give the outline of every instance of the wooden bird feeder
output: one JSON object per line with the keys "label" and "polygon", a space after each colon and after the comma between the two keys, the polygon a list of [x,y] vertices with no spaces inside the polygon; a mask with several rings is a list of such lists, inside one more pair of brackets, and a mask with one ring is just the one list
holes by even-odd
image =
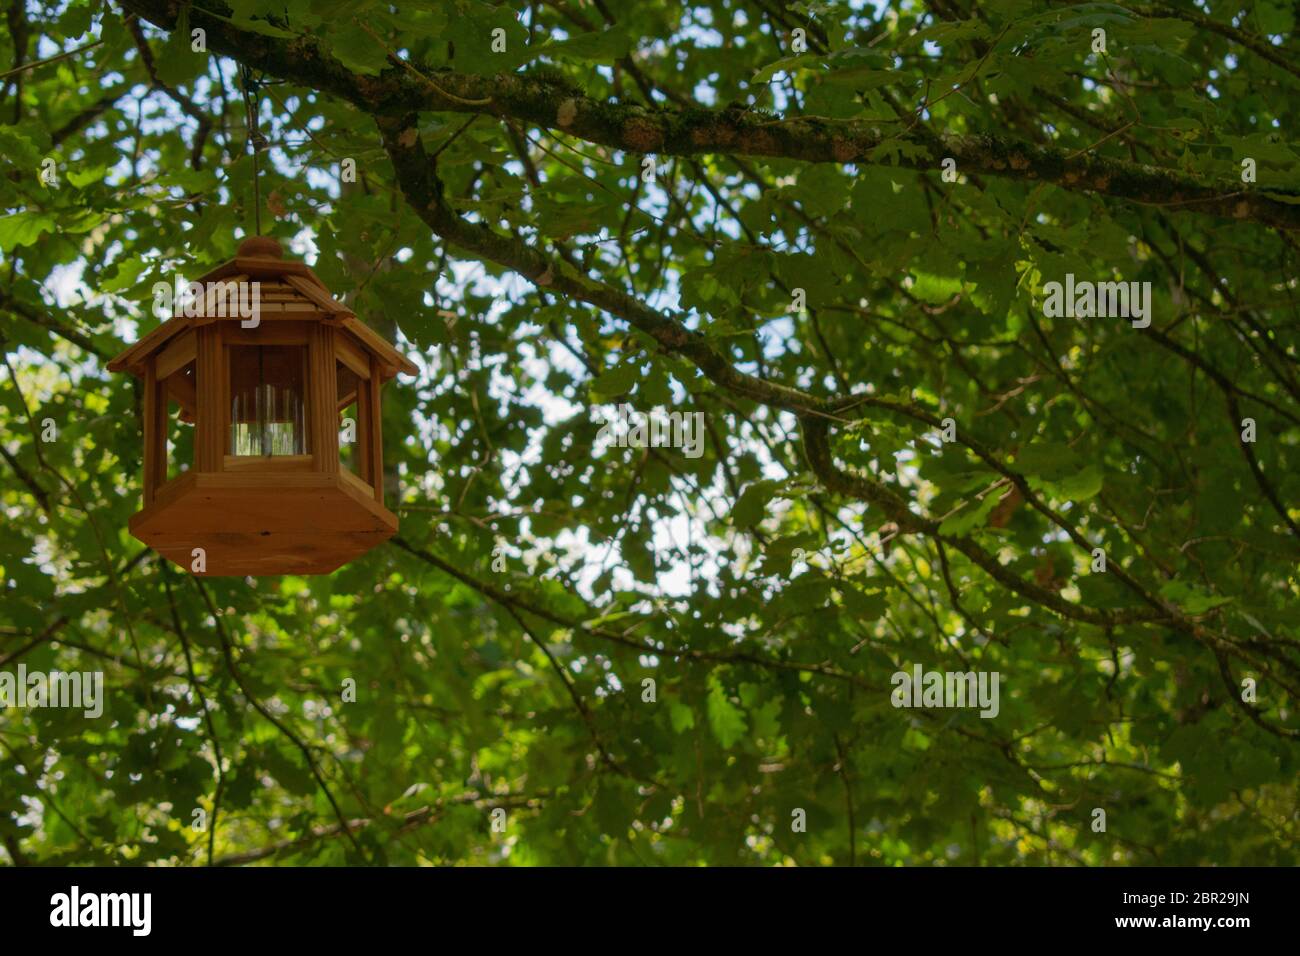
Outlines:
{"label": "wooden bird feeder", "polygon": [[[380,403],[380,386],[399,372],[414,374],[417,367],[334,298],[306,264],[283,260],[281,246],[273,238],[246,238],[234,259],[197,280],[206,289],[229,283],[259,284],[257,325],[220,297],[209,297],[188,315],[181,311],[109,362],[109,370],[130,372],[143,380],[144,506],[129,522],[130,534],[188,571],[209,575],[327,574],[395,534],[398,520],[384,505]],[[354,441],[339,441],[346,419],[355,422]]]}

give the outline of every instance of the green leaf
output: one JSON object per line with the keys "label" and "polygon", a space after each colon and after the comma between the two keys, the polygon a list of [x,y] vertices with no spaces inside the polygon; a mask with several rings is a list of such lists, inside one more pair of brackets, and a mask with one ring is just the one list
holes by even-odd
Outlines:
{"label": "green leaf", "polygon": [[695,720],[694,713],[690,707],[677,701],[671,701],[670,706],[670,719],[673,730],[678,734],[695,727]]}
{"label": "green leaf", "polygon": [[[454,47],[453,67],[462,71],[485,75],[509,71],[530,59],[531,53],[527,43],[527,32],[507,4],[497,7],[475,0],[461,5],[459,16],[450,17],[445,37]],[[495,30],[504,31],[505,50],[493,50],[493,42]]]}
{"label": "green leaf", "polygon": [[738,499],[732,511],[732,521],[739,527],[751,527],[758,524],[766,514],[768,504],[776,494],[777,482],[769,480],[761,480],[748,485]]}
{"label": "green leaf", "polygon": [[961,510],[945,519],[940,525],[939,533],[944,535],[961,536],[984,524],[988,516],[997,505],[1000,496],[995,492],[990,492],[981,499],[966,503]]}
{"label": "green leaf", "polygon": [[612,63],[626,55],[631,48],[632,39],[626,27],[622,26],[614,26],[599,32],[582,33],[567,40],[549,45],[546,52],[550,55],[583,62],[598,63]]}
{"label": "green leaf", "polygon": [[1160,590],[1161,595],[1177,605],[1188,614],[1199,615],[1232,602],[1232,597],[1215,595],[1178,580],[1173,580],[1164,585]]}
{"label": "green leaf", "polygon": [[729,749],[746,734],[748,728],[743,712],[732,703],[717,678],[711,677],[709,683],[710,688],[707,700],[707,711],[709,724],[715,738],[724,749]]}
{"label": "green leaf", "polygon": [[590,391],[594,400],[601,401],[622,396],[629,392],[636,383],[640,375],[639,366],[634,362],[629,361],[604,371],[591,382]]}
{"label": "green leaf", "polygon": [[43,232],[54,229],[54,220],[45,214],[33,212],[21,212],[0,218],[0,251],[9,252],[18,247],[30,245],[38,240]]}
{"label": "green leaf", "polygon": [[1086,501],[1100,492],[1103,485],[1103,475],[1095,465],[1088,465],[1077,472],[1059,480],[1048,482],[1046,486],[1054,497],[1079,502]]}
{"label": "green leaf", "polygon": [[155,70],[160,81],[172,87],[187,85],[200,73],[204,71],[208,61],[207,55],[195,52],[193,48],[194,43],[187,8],[181,7],[176,25],[155,57]]}
{"label": "green leaf", "polygon": [[391,65],[388,60],[388,55],[383,45],[371,35],[354,24],[350,24],[331,33],[329,40],[330,50],[344,66],[353,71],[369,75],[376,75]]}
{"label": "green leaf", "polygon": [[825,62],[823,56],[812,54],[804,54],[796,56],[783,58],[772,63],[755,72],[749,83],[757,85],[769,82],[777,73],[786,72],[793,72],[801,67],[820,66]]}
{"label": "green leaf", "polygon": [[1295,27],[1295,17],[1292,5],[1282,0],[1257,0],[1254,11],[1257,25],[1260,31],[1266,35],[1281,35],[1291,33]]}
{"label": "green leaf", "polygon": [[853,586],[846,586],[841,589],[840,593],[846,611],[858,622],[865,622],[877,620],[886,613],[888,606],[886,595],[882,592],[864,592]]}
{"label": "green leaf", "polygon": [[89,185],[103,182],[108,168],[101,165],[80,169],[74,167],[67,170],[67,181],[76,188],[83,189]]}
{"label": "green leaf", "polygon": [[[258,33],[262,35],[286,39],[294,38],[295,34],[272,24],[267,18],[271,16],[291,22],[296,18],[302,20],[303,14],[311,7],[303,7],[301,0],[279,0],[269,3],[264,0],[230,0],[233,15],[232,19],[240,29]],[[287,8],[291,6],[300,7],[291,14]],[[349,12],[355,17],[356,9]]]}
{"label": "green leaf", "polygon": [[1061,479],[1081,468],[1082,462],[1078,454],[1067,445],[1061,442],[1042,441],[1028,445],[1020,450],[1016,457],[1015,465],[1021,473],[1030,476],[1039,476],[1049,480]]}
{"label": "green leaf", "polygon": [[41,151],[28,135],[11,127],[0,126],[0,153],[8,163],[11,163],[22,169],[34,171],[39,169],[42,158]]}
{"label": "green leaf", "polygon": [[115,267],[113,277],[99,283],[99,288],[105,292],[121,292],[130,288],[135,285],[138,279],[149,267],[149,262],[139,258],[131,258],[119,263]]}

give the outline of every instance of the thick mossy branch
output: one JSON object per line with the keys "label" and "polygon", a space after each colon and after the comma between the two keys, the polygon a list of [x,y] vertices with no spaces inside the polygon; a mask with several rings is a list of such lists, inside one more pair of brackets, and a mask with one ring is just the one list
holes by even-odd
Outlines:
{"label": "thick mossy branch", "polygon": [[[585,141],[631,152],[669,155],[726,154],[862,165],[897,165],[918,170],[938,170],[944,157],[953,158],[960,172],[1050,183],[1067,189],[1101,194],[1129,201],[1259,223],[1286,229],[1300,229],[1300,192],[1278,197],[1253,186],[1231,181],[1216,182],[1185,172],[993,136],[943,136],[936,142],[920,126],[906,131],[891,123],[806,117],[777,119],[742,109],[671,108],[649,109],[644,106],[593,100],[541,74],[509,73],[482,76],[442,70],[427,75],[395,65],[374,77],[348,71],[313,35],[284,39],[243,30],[200,9],[189,9],[190,24],[207,30],[209,47],[267,73],[339,96],[371,115],[401,116],[414,111],[481,113],[563,132]],[[123,7],[168,30],[175,26],[178,6],[167,0],[123,0]],[[903,149],[877,149],[892,141]]]}

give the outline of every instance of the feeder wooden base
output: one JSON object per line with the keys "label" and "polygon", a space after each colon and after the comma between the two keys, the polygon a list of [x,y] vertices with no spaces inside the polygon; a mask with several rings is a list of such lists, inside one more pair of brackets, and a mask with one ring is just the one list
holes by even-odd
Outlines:
{"label": "feeder wooden base", "polygon": [[[159,488],[151,503],[129,520],[130,534],[190,573],[206,576],[264,576],[329,573],[378,545],[397,532],[397,518],[376,500],[371,488],[346,470],[334,473],[303,471],[282,473],[188,472]],[[204,548],[205,570],[195,571],[195,548]]]}

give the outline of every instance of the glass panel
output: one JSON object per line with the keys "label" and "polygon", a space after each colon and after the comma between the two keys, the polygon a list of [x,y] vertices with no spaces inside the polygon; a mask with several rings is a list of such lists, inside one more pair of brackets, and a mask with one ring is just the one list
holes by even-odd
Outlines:
{"label": "glass panel", "polygon": [[229,352],[231,381],[230,454],[241,456],[269,456],[302,455],[307,453],[305,410],[306,348],[301,346],[232,346]]}

